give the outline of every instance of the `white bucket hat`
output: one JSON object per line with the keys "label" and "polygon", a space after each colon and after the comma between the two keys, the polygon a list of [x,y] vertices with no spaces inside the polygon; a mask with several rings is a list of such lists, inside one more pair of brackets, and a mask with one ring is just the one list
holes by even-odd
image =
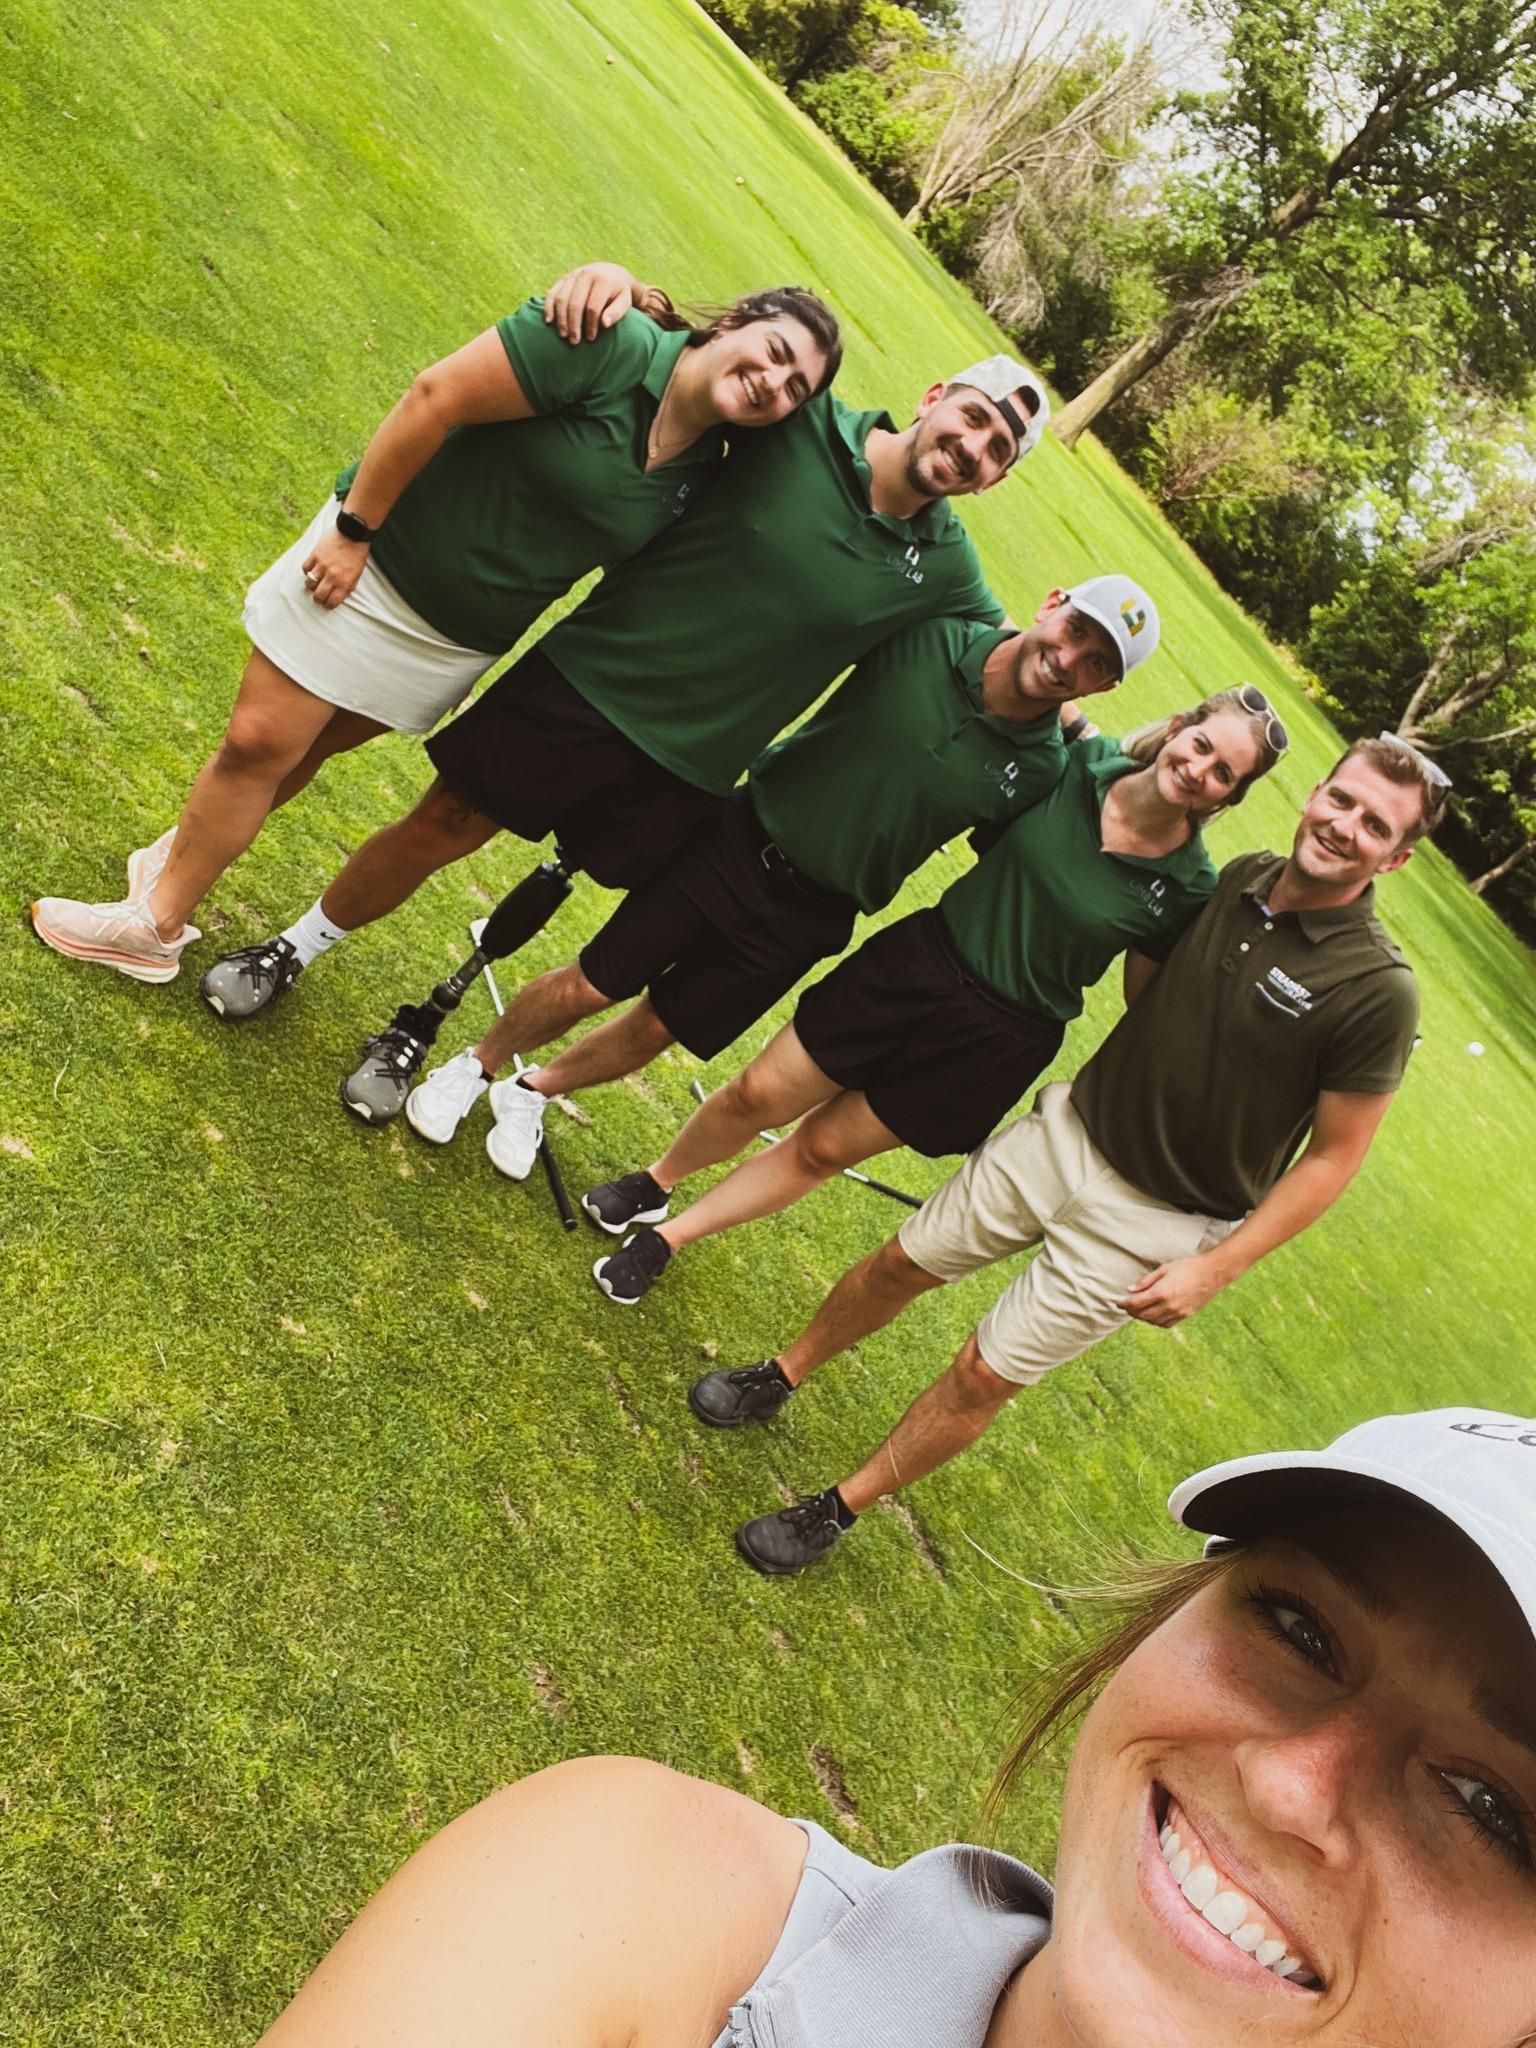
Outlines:
{"label": "white bucket hat", "polygon": [[1122,681],[1134,666],[1155,651],[1160,639],[1160,619],[1156,606],[1148,594],[1128,576],[1113,574],[1088,579],[1064,593],[1066,602],[1095,621],[1109,634],[1120,656]]}
{"label": "white bucket hat", "polygon": [[1169,1497],[1172,1518],[1212,1538],[1208,1551],[1228,1540],[1254,1537],[1282,1522],[1299,1506],[1344,1504],[1396,1494],[1422,1504],[1456,1527],[1482,1551],[1503,1579],[1536,1636],[1536,1420],[1470,1408],[1451,1408],[1372,1419],[1345,1433],[1325,1450],[1284,1452],[1239,1459],[1214,1466],[1184,1481]]}

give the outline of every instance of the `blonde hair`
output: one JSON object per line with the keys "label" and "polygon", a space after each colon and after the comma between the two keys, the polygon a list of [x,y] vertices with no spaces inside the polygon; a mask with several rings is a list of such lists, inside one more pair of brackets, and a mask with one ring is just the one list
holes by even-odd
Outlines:
{"label": "blonde hair", "polygon": [[1206,814],[1204,822],[1239,804],[1251,786],[1274,766],[1280,757],[1268,740],[1269,724],[1274,715],[1271,710],[1255,711],[1243,702],[1241,689],[1233,687],[1215,693],[1194,706],[1132,730],[1118,741],[1122,752],[1144,766],[1154,761],[1175,733],[1192,725],[1199,725],[1218,715],[1234,715],[1245,721],[1257,747],[1259,759],[1253,769],[1238,780],[1224,802],[1214,811]]}

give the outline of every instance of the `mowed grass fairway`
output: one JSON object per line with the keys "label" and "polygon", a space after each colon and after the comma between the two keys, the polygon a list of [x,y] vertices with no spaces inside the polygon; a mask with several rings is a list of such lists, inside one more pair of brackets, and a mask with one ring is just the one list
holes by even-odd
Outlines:
{"label": "mowed grass fairway", "polygon": [[[1080,1580],[1115,1543],[1163,1547],[1162,1495],[1197,1463],[1283,1441],[1318,1442],[1373,1409],[1457,1401],[1536,1409],[1536,1296],[1526,1194],[1536,1133],[1536,990],[1528,960],[1432,850],[1383,890],[1385,912],[1424,978],[1424,1044],[1364,1176],[1328,1220],[1175,1335],[1132,1330],[1019,1402],[977,1450],[865,1525],[824,1571],[765,1583],[735,1561],[732,1524],[846,1471],[947,1357],[994,1291],[988,1278],[925,1302],[805,1394],[770,1434],[705,1435],[682,1400],[707,1358],[746,1363],[788,1339],[834,1277],[901,1220],[895,1206],[842,1182],[791,1216],[693,1251],[643,1309],[622,1313],[593,1290],[594,1235],[563,1236],[538,1176],[520,1189],[493,1175],[475,1132],[445,1153],[344,1118],[334,1091],[361,1038],[465,951],[465,924],[529,864],[525,847],[498,844],[314,970],[279,1014],[243,1030],[219,1029],[195,997],[200,965],[297,915],[352,847],[425,784],[419,747],[391,739],[333,766],[227,877],[183,981],[152,990],[45,954],[21,920],[36,893],[120,894],[122,855],[163,828],[223,722],[243,656],[240,592],[301,525],[411,375],[576,260],[605,252],[700,298],[790,277],[827,291],[848,324],[847,395],[905,413],[929,380],[999,345],[978,311],[685,0],[424,1],[418,12],[163,0],[125,12],[15,0],[0,44],[6,204],[0,228],[0,658],[7,788],[0,991],[5,1056],[0,1668],[0,2040],[233,2046],[251,2040],[374,1886],[431,1830],[505,1779],[581,1751],[633,1750],[739,1786],[890,1861],[972,1826],[1010,1688],[1076,1626],[977,1551],[1040,1581]],[[1336,743],[1271,652],[1101,454],[1050,443],[969,518],[1000,594],[1024,618],[1049,586],[1104,567],[1140,575],[1163,605],[1166,651],[1105,715],[1112,729],[1248,676],[1276,694],[1299,737],[1290,760],[1214,838],[1218,854],[1288,839],[1288,817]],[[551,1124],[571,1190],[650,1158],[687,1110],[692,1061],[681,1054]],[[555,965],[610,900],[586,886],[524,962]],[[1052,1788],[1041,1782],[1014,1816],[1014,1845],[1049,1862]],[[1070,1071],[1118,1007],[1107,987],[1069,1040]],[[900,1154],[874,1170],[922,1192],[943,1170]],[[966,857],[955,847],[908,894],[910,909]],[[483,989],[466,1002],[467,1038],[490,1013]]]}

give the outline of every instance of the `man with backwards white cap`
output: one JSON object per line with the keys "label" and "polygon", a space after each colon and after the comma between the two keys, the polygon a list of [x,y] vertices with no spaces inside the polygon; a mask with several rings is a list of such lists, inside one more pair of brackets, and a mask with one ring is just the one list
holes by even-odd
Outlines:
{"label": "man with backwards white cap", "polygon": [[[488,1153],[498,1170],[520,1179],[531,1169],[547,1100],[639,1070],[674,1041],[706,1060],[732,1044],[820,960],[843,952],[859,914],[882,910],[933,850],[970,828],[1001,829],[1056,788],[1067,762],[1059,714],[1064,704],[1113,689],[1158,644],[1158,618],[1151,600],[1131,579],[1110,574],[1050,592],[1023,631],[950,616],[907,628],[868,654],[811,719],[756,758],[722,819],[695,834],[656,877],[629,895],[573,963],[528,983],[482,1041],[435,1070],[408,1098],[407,1119],[429,1141],[445,1143],[501,1066],[620,1001],[647,993],[625,1016],[581,1037],[550,1062],[494,1087]],[[665,1214],[667,1194],[643,1171],[615,1185],[597,1219],[612,1231]]]}
{"label": "man with backwards white cap", "polygon": [[1111,1628],[1038,1681],[989,1803],[994,1811],[1091,1697],[1066,1773],[1054,1888],[1007,1853],[951,1844],[883,1870],[807,1821],[786,1820],[739,1794],[630,1757],[574,1759],[500,1792],[454,1822],[388,1883],[265,2037],[261,2048],[320,2048],[342,2032],[360,2048],[557,2038],[575,2048],[695,2041],[731,2048],[1230,2048],[1238,2041],[1329,2048],[1531,2048],[1536,2023],[1536,1419],[1459,1407],[1367,1421],[1324,1449],[1241,1458],[1192,1476],[1171,1495],[1173,1518],[1212,1537],[1205,1559],[1154,1567]]}

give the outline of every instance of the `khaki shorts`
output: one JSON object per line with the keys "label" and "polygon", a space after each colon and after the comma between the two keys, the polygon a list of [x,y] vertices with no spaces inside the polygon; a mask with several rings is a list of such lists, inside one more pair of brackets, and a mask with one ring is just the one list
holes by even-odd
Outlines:
{"label": "khaki shorts", "polygon": [[1159,1265],[1208,1250],[1237,1228],[1236,1222],[1187,1213],[1142,1192],[1116,1172],[1092,1144],[1070,1101],[1070,1082],[1056,1082],[1041,1090],[1029,1115],[995,1133],[899,1230],[901,1247],[922,1270],[948,1283],[1037,1244],[1040,1252],[1007,1288],[977,1329],[977,1344],[987,1365],[1003,1379],[1025,1386],[1094,1345],[1131,1319],[1116,1304],[1134,1282]]}

